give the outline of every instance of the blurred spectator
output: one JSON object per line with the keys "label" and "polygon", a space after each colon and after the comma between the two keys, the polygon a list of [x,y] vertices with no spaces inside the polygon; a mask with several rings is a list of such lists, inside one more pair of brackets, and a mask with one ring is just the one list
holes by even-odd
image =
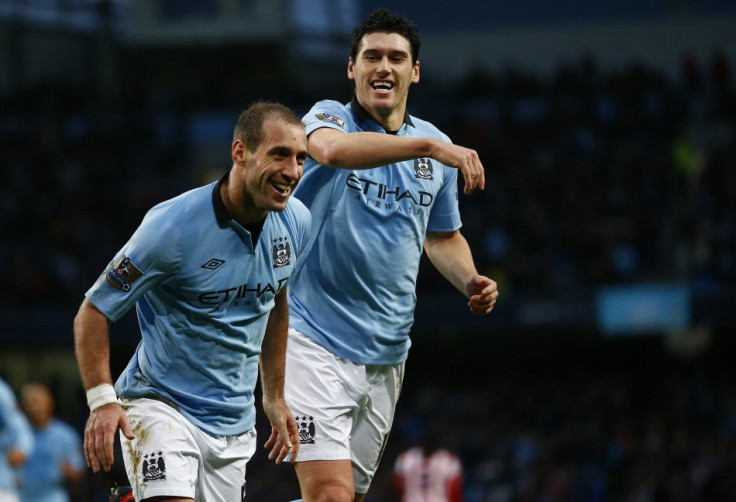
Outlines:
{"label": "blurred spectator", "polygon": [[442,431],[436,428],[432,428],[425,432],[421,445],[410,448],[399,455],[394,466],[394,483],[400,502],[462,502],[462,465],[459,457],[446,449],[440,447],[439,443]]}
{"label": "blurred spectator", "polygon": [[[506,291],[512,294],[586,296],[602,285],[648,281],[686,281],[713,290],[736,281],[736,232],[732,223],[736,208],[736,175],[731,168],[736,158],[736,102],[728,58],[716,53],[707,72],[693,56],[685,56],[679,81],[641,64],[603,73],[591,58],[562,66],[548,79],[509,68],[505,73],[471,73],[451,91],[429,88],[408,103],[448,133],[454,142],[475,148],[488,167],[486,192],[460,197],[464,226],[473,247],[483,251],[476,259],[479,270],[503,271]],[[0,223],[5,241],[0,251],[0,281],[13,285],[0,294],[9,307],[28,305],[67,306],[94,278],[98,256],[112,253],[154,202],[196,185],[221,163],[207,148],[224,107],[240,105],[221,102],[217,106],[172,94],[163,99],[161,90],[131,88],[123,106],[114,104],[104,110],[105,121],[89,102],[89,90],[46,87],[28,90],[1,103],[6,111],[0,124],[0,158],[4,182],[0,190]],[[426,269],[419,275],[423,291],[441,283],[441,279]],[[315,99],[295,93],[305,104],[293,103],[298,110]],[[36,220],[44,225],[24,224]]]}
{"label": "blurred spectator", "polygon": [[[384,454],[400,463],[407,444],[416,444],[416,435],[425,423],[432,423],[438,434],[463,461],[463,502],[599,502],[631,500],[704,502],[733,500],[736,493],[736,386],[727,356],[720,362],[711,360],[680,366],[656,356],[656,349],[639,344],[610,346],[599,357],[587,350],[561,355],[575,343],[562,342],[560,354],[544,349],[530,349],[507,363],[482,351],[460,350],[462,363],[454,363],[454,381],[441,381],[430,365],[413,373],[422,373],[420,384],[406,382],[404,405],[396,416],[397,425]],[[395,490],[374,493],[376,501],[391,500]],[[451,362],[456,353],[445,350],[442,359]],[[383,486],[380,476],[376,486]]]}
{"label": "blurred spectator", "polygon": [[48,388],[40,383],[26,383],[21,390],[21,400],[22,406],[32,426],[35,443],[34,450],[25,463],[19,470],[19,491],[22,502],[70,502],[69,485],[77,486],[85,477],[86,470],[80,436],[72,427],[54,417],[54,399]]}
{"label": "blurred spectator", "polygon": [[[516,297],[570,298],[591,296],[603,284],[677,280],[691,285],[701,317],[717,312],[731,317],[736,268],[736,110],[732,57],[716,53],[712,59],[683,58],[681,70],[673,79],[657,69],[635,64],[607,72],[590,60],[563,65],[548,79],[512,70],[469,75],[454,86],[434,87],[427,81],[408,105],[448,133],[454,142],[475,148],[488,168],[486,193],[459,197],[470,246],[484,251],[477,256],[478,270],[492,270],[509,302]],[[515,379],[489,374],[477,386],[449,389],[432,382],[423,387],[440,403],[440,421],[455,438],[452,448],[463,460],[465,498],[467,502],[557,499],[570,501],[659,500],[717,501],[732,499],[736,489],[736,399],[732,363],[706,378],[663,371],[654,378],[633,379],[624,367],[609,375],[594,375],[585,367],[566,377]],[[69,311],[106,264],[98,258],[115,252],[151,204],[199,183],[206,167],[217,168],[217,159],[193,159],[194,140],[189,134],[196,117],[242,104],[231,100],[255,95],[252,89],[227,95],[199,86],[193,77],[188,96],[128,86],[122,103],[94,109],[91,89],[37,86],[0,99],[0,164],[4,178],[0,186],[0,275],[2,303],[12,314],[25,306]],[[250,467],[249,501],[274,500],[274,489],[286,500],[294,489],[291,472],[274,469],[256,455]],[[392,500],[392,458],[415,441],[396,431],[388,441],[386,459],[388,482],[373,500]],[[420,272],[418,291],[423,294],[444,281],[428,267]],[[551,334],[545,331],[509,357],[521,360]],[[397,422],[416,413],[407,389],[405,405],[397,410]],[[314,103],[316,96],[300,96],[295,109]],[[23,337],[7,335],[7,342],[24,343]],[[715,355],[734,352],[714,346]],[[643,358],[640,365],[661,366]],[[426,333],[415,333],[416,346]],[[433,373],[416,370],[416,378]],[[560,353],[550,347],[552,360]],[[724,328],[731,339],[732,325]]]}
{"label": "blurred spectator", "polygon": [[33,438],[30,427],[25,417],[19,408],[13,391],[4,380],[0,377],[0,502],[16,502],[20,500],[17,493],[17,482],[14,470],[23,465],[33,450]]}

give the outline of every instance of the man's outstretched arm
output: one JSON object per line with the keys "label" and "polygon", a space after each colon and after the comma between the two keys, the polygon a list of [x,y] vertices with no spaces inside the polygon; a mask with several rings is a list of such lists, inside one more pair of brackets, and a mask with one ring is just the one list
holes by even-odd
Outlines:
{"label": "man's outstretched arm", "polygon": [[362,132],[344,133],[328,127],[323,127],[312,132],[308,138],[308,150],[311,157],[318,162],[333,168],[354,169],[368,169],[406,160],[425,157],[431,158],[448,166],[459,169],[465,180],[464,193],[469,194],[476,188],[485,189],[484,170],[476,151],[461,146],[431,138],[412,138],[372,132]]}

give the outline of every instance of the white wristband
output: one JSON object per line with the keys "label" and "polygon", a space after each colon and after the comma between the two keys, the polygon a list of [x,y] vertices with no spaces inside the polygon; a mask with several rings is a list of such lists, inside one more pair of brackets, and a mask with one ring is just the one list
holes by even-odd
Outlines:
{"label": "white wristband", "polygon": [[117,402],[117,397],[114,389],[112,385],[105,383],[89,389],[86,393],[87,399],[87,403],[91,412],[102,406],[113,402]]}

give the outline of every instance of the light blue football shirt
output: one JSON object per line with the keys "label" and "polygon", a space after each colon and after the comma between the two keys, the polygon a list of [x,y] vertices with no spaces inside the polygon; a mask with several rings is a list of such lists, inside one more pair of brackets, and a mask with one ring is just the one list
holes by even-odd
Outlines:
{"label": "light blue football shirt", "polygon": [[255,413],[253,392],[257,381],[259,355],[269,312],[273,308],[275,294],[287,287],[296,262],[307,241],[310,225],[309,210],[292,196],[283,212],[269,212],[255,246],[249,232],[229,217],[220,195],[220,181],[195,189],[157,205],[149,211],[136,231],[87,294],[87,298],[113,322],[135,304],[142,338],[131,360],[114,386],[119,397],[132,398],[156,396],[173,404],[188,419],[203,430],[216,436],[241,434],[254,426]]}
{"label": "light blue football shirt", "polygon": [[15,493],[16,489],[16,482],[14,469],[9,464],[7,456],[9,449],[15,449],[21,451],[27,456],[32,452],[34,445],[32,430],[25,416],[19,407],[18,402],[12,388],[0,377],[0,490]]}
{"label": "light blue football shirt", "polygon": [[78,432],[69,425],[54,418],[45,428],[39,429],[34,428],[35,449],[18,471],[20,482],[19,493],[22,502],[67,502],[71,499],[65,485],[66,479],[62,470],[62,462],[66,462],[70,466],[77,470],[85,470],[85,463],[81,438]]}
{"label": "light blue football shirt", "polygon": [[[409,335],[416,302],[416,280],[426,231],[453,231],[461,227],[458,204],[457,171],[429,158],[416,159],[365,170],[334,169],[317,163],[310,158],[305,165],[303,177],[294,195],[310,208],[312,216],[312,233],[307,249],[299,263],[289,290],[291,325],[335,354],[361,364],[396,364],[405,361],[410,345]],[[307,134],[326,126],[346,133],[366,131],[386,133],[354,100],[348,105],[328,100],[318,102],[303,118]],[[397,136],[432,138],[450,142],[449,138],[430,123],[408,115]]]}

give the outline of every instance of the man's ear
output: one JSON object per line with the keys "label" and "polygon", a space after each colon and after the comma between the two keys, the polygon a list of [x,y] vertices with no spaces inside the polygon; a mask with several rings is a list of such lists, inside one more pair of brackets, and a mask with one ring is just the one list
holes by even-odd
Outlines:
{"label": "man's ear", "polygon": [[348,62],[347,71],[347,75],[349,79],[354,81],[354,64],[352,58],[353,57],[350,57]]}
{"label": "man's ear", "polygon": [[240,165],[245,164],[247,148],[244,142],[239,139],[233,141],[231,148],[231,154],[233,162]]}

